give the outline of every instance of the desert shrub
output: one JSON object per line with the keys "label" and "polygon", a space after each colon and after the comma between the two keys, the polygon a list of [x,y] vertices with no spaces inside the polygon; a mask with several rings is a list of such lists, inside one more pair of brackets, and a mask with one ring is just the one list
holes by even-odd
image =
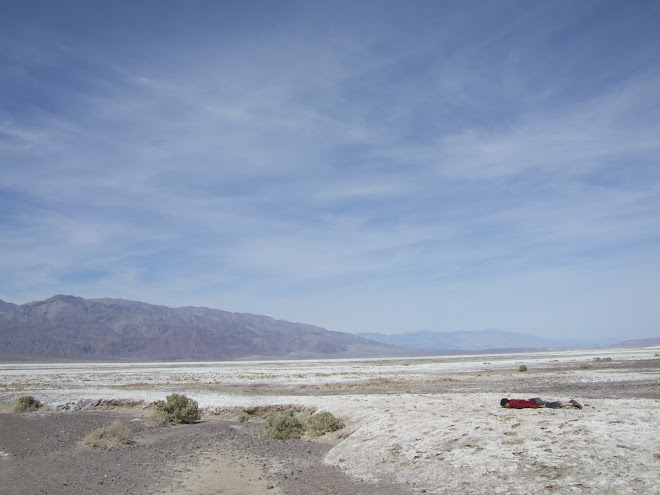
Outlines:
{"label": "desert shrub", "polygon": [[527,366],[525,365],[520,365],[519,369],[517,370],[520,372],[527,372],[528,370]]}
{"label": "desert shrub", "polygon": [[587,365],[589,364],[580,364],[580,369],[591,369],[591,366]]}
{"label": "desert shrub", "polygon": [[660,357],[660,353],[657,353],[653,356],[656,357]]}
{"label": "desert shrub", "polygon": [[326,433],[337,431],[345,426],[342,420],[329,412],[321,412],[311,416],[306,423],[306,429],[311,435],[320,436]]}
{"label": "desert shrub", "polygon": [[18,413],[35,411],[42,407],[42,403],[33,397],[31,396],[21,396],[14,405],[12,409],[13,412]]}
{"label": "desert shrub", "polygon": [[610,357],[600,358],[602,357],[595,357],[594,356],[593,361],[600,362],[611,362],[612,360],[612,358]]}
{"label": "desert shrub", "polygon": [[89,447],[107,450],[130,443],[132,436],[131,430],[124,424],[117,420],[107,426],[92,429],[85,437],[83,441],[83,444]]}
{"label": "desert shrub", "polygon": [[238,420],[242,423],[249,421],[250,416],[246,413],[242,413],[244,414],[239,415]]}
{"label": "desert shrub", "polygon": [[269,415],[259,430],[258,435],[263,438],[268,438],[282,440],[296,438],[300,438],[303,431],[303,425],[296,417],[293,409],[288,409],[274,414]]}
{"label": "desert shrub", "polygon": [[154,405],[154,416],[156,420],[175,423],[179,424],[184,423],[192,423],[199,420],[201,415],[197,402],[181,394],[172,394],[167,396],[165,401],[157,401]]}

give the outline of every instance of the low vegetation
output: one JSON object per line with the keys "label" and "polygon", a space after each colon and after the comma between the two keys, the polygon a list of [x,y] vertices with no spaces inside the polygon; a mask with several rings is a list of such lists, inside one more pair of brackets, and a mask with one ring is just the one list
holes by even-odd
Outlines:
{"label": "low vegetation", "polygon": [[528,370],[527,366],[525,365],[520,365],[519,369],[517,370],[520,372],[527,372]]}
{"label": "low vegetation", "polygon": [[281,440],[290,439],[296,439],[301,437],[303,432],[303,425],[295,415],[294,409],[288,409],[269,415],[259,430],[258,435],[263,438],[268,438]]}
{"label": "low vegetation", "polygon": [[320,436],[330,432],[337,431],[345,426],[341,419],[328,412],[322,412],[313,415],[306,420],[301,421],[292,408],[269,415],[258,432],[259,437],[282,440],[291,439],[297,439],[306,434],[312,436]]}
{"label": "low vegetation", "polygon": [[43,404],[32,396],[21,396],[17,401],[12,408],[12,412],[16,413],[31,412],[35,411],[42,407]]}
{"label": "low vegetation", "polygon": [[193,423],[201,419],[201,413],[197,402],[181,394],[172,394],[167,396],[165,401],[157,401],[154,405],[154,418],[157,422],[183,424],[186,423]]}
{"label": "low vegetation", "polygon": [[131,442],[132,432],[129,427],[117,420],[107,426],[92,429],[84,438],[83,444],[88,447],[107,450],[129,444]]}
{"label": "low vegetation", "polygon": [[326,433],[337,431],[345,426],[342,420],[329,412],[321,412],[311,416],[305,424],[306,431],[313,436],[320,436]]}

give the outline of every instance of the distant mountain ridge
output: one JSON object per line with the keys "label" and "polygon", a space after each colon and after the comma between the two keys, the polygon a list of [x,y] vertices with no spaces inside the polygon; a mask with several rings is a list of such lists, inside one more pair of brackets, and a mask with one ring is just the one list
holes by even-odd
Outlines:
{"label": "distant mountain ridge", "polygon": [[613,342],[581,339],[575,339],[571,340],[546,338],[525,334],[489,329],[491,330],[442,332],[422,331],[388,335],[379,333],[358,333],[358,335],[371,340],[411,349],[442,350],[452,351],[467,350],[477,351],[493,349],[536,349],[566,347],[579,347],[598,346],[612,343]]}
{"label": "distant mountain ridge", "polygon": [[0,312],[3,312],[14,308],[18,306],[17,305],[12,303],[10,303],[0,300]]}
{"label": "distant mountain ridge", "polygon": [[145,360],[221,360],[253,357],[270,358],[303,357],[341,357],[395,355],[398,351],[385,344],[371,341],[352,334],[330,331],[316,326],[273,319],[266,316],[229,312],[201,307],[188,307],[174,308],[118,299],[85,299],[73,296],[58,295],[46,300],[17,305],[0,301],[0,356],[67,359],[111,360],[118,359]]}
{"label": "distant mountain ridge", "polygon": [[623,341],[617,343],[613,345],[616,347],[651,347],[660,346],[660,338],[646,338],[644,339],[636,339]]}
{"label": "distant mountain ridge", "polygon": [[497,330],[442,332],[421,331],[390,335],[378,333],[364,333],[354,334],[330,331],[316,326],[279,320],[266,316],[230,312],[202,307],[187,307],[173,308],[119,299],[85,299],[73,296],[58,295],[46,300],[17,305],[0,300],[0,360],[14,359],[119,360],[201,360],[310,358],[329,357],[390,357],[486,351],[503,351],[610,346],[625,347],[642,347],[660,345],[660,339],[643,339],[620,342],[601,340],[560,340]]}

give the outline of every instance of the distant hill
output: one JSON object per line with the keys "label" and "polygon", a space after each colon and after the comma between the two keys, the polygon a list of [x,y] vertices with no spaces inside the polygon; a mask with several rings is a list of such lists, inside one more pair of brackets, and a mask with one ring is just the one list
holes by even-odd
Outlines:
{"label": "distant hill", "polygon": [[476,351],[492,349],[535,349],[565,347],[583,347],[603,345],[610,342],[587,340],[564,340],[544,338],[531,335],[497,330],[483,330],[481,331],[464,331],[440,332],[422,331],[388,335],[377,333],[362,333],[356,334],[365,338],[392,345],[414,349],[437,350],[471,350]]}
{"label": "distant hill", "polygon": [[397,355],[401,350],[351,334],[330,331],[315,326],[278,320],[265,316],[242,313],[235,313],[201,307],[188,307],[174,308],[118,299],[84,299],[80,297],[58,295],[48,299],[18,306],[4,301],[0,304],[0,357],[19,358],[113,360],[119,359],[140,360],[217,360],[249,358],[347,357]]}
{"label": "distant hill", "polygon": [[613,347],[647,347],[660,346],[660,338],[648,338],[646,339],[627,340],[625,341],[619,342],[613,345]]}

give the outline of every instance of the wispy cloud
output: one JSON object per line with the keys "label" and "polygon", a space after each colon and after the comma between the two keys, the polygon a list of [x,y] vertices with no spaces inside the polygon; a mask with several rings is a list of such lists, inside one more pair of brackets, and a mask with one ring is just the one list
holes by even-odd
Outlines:
{"label": "wispy cloud", "polygon": [[[632,9],[612,2],[545,5],[479,3],[479,7],[423,2],[414,10],[393,3],[327,6],[294,3],[254,10],[210,4],[205,11],[152,8],[138,1],[131,16],[120,6],[100,13],[82,6],[78,25],[47,9],[36,17],[15,6],[0,24],[0,90],[6,97],[0,107],[0,228],[1,298],[21,303],[63,291],[88,296],[116,296],[169,304],[196,304],[261,313],[348,330],[474,329],[496,327],[525,331],[616,335],[626,324],[626,314],[635,314],[640,336],[654,334],[658,313],[642,296],[657,287],[660,210],[660,118],[660,63],[655,4]],[[637,299],[622,295],[614,283],[632,285]],[[152,19],[147,26],[136,13]]]}

